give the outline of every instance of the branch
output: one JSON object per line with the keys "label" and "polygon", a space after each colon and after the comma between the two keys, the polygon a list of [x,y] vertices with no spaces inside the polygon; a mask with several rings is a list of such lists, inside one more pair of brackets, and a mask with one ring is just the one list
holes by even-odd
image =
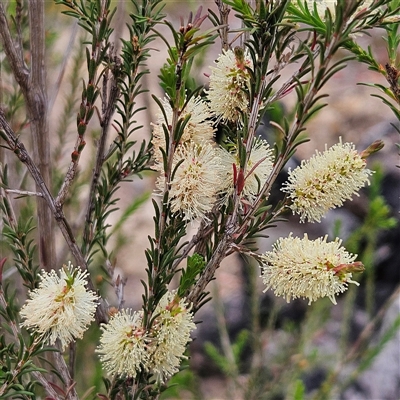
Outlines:
{"label": "branch", "polygon": [[[45,63],[45,39],[44,16],[44,2],[41,0],[29,0],[29,9],[30,44],[31,56],[31,74],[27,91],[24,95],[27,105],[28,113],[30,120],[30,128],[32,136],[34,160],[42,176],[44,182],[49,188],[51,183],[50,162],[50,141],[48,127],[48,123]],[[39,236],[39,246],[40,260],[43,268],[48,271],[53,268],[56,261],[53,228],[53,222],[51,213],[45,202],[41,199],[37,197],[37,205]]]}
{"label": "branch", "polygon": [[103,79],[103,97],[101,125],[101,135],[97,147],[96,162],[92,177],[85,221],[84,243],[89,244],[91,240],[90,236],[92,231],[91,227],[92,225],[92,216],[95,206],[94,202],[96,195],[98,183],[104,161],[105,148],[107,140],[110,122],[110,121],[115,109],[117,100],[119,96],[119,91],[117,79],[115,73],[112,74],[108,98],[107,99],[108,83],[108,78],[109,70],[104,72]]}
{"label": "branch", "polygon": [[8,194],[15,194],[21,196],[32,196],[43,197],[42,193],[38,192],[27,191],[14,189],[5,189],[5,192]]}
{"label": "branch", "polygon": [[[1,136],[5,139],[10,149],[14,152],[21,162],[25,164],[36,184],[39,188],[47,205],[54,217],[75,259],[82,270],[87,270],[87,265],[85,259],[77,245],[71,229],[61,209],[56,207],[55,201],[47,187],[38,168],[32,160],[22,142],[18,139],[5,118],[3,110],[0,107],[0,127],[3,131],[0,131]],[[107,314],[104,305],[100,304],[96,312],[96,319],[98,323],[107,321]],[[95,291],[94,285],[89,277],[88,282],[89,289]]]}
{"label": "branch", "polygon": [[62,354],[62,350],[61,345],[59,339],[57,339],[56,346],[59,351],[53,353],[52,355],[57,367],[57,370],[61,375],[67,388],[65,399],[72,400],[79,400],[75,387],[75,383],[71,377],[70,372],[64,359]]}
{"label": "branch", "polygon": [[[293,140],[302,128],[315,97],[318,93],[319,88],[317,87],[315,78],[314,77],[318,75],[319,71],[327,71],[329,63],[332,61],[332,57],[335,52],[336,45],[341,38],[333,37],[333,38],[327,50],[323,60],[316,71],[314,71],[311,80],[309,89],[303,100],[303,111],[301,115],[298,115],[287,134],[285,140],[287,144],[285,151],[279,155],[273,167],[269,177],[261,189],[259,194],[242,221],[242,226],[245,226],[248,220],[252,217],[263,201],[265,197],[271,191],[272,186],[280,172],[283,168],[287,161],[287,157],[293,149]],[[281,95],[282,95],[294,85],[296,73],[283,85],[285,88]],[[313,52],[313,59],[320,53],[320,49]],[[305,62],[297,72],[298,74],[305,66]],[[274,97],[274,101],[278,98]]]}
{"label": "branch", "polygon": [[[31,73],[21,57],[17,46],[12,39],[5,13],[4,7],[0,2],[0,33],[4,49],[15,78],[21,89],[25,99],[30,122],[30,126],[33,142],[34,159],[41,175],[41,179],[46,185],[50,185],[50,156],[47,117],[47,101],[45,89],[45,67],[44,62],[45,58],[44,27],[44,4],[42,0],[29,0],[30,45],[31,49]],[[39,234],[39,245],[40,261],[43,268],[49,270],[55,264],[54,245],[54,239],[51,213],[44,202],[38,197],[37,207]]]}
{"label": "branch", "polygon": [[222,26],[222,27],[219,32],[221,40],[221,48],[226,51],[229,49],[228,33],[229,33],[228,17],[231,10],[228,6],[229,5],[224,4],[222,0],[215,0],[215,2],[218,8],[220,15],[220,22]]}
{"label": "branch", "polygon": [[34,371],[33,370],[32,374],[41,384],[50,398],[56,400],[61,400],[64,398],[60,396],[59,396],[55,390],[51,385],[40,372]]}
{"label": "branch", "polygon": [[[98,79],[99,69],[102,64],[104,53],[104,49],[108,48],[109,28],[110,19],[108,20],[110,2],[102,1],[97,4],[101,7],[97,11],[97,23],[91,27],[92,31],[90,32],[94,39],[90,50],[86,47],[86,52],[88,60],[88,78],[87,83],[84,83],[82,93],[82,99],[79,110],[77,120],[77,124],[78,136],[71,157],[71,161],[67,172],[56,200],[56,206],[61,207],[67,197],[69,190],[76,175],[81,154],[86,144],[84,137],[86,128],[94,113],[95,109],[95,103],[98,93],[97,83]],[[70,2],[69,6],[74,10],[79,19],[86,17],[80,8],[74,2]],[[100,29],[100,28],[106,20],[106,29]]]}
{"label": "branch", "polygon": [[185,246],[184,249],[177,259],[174,262],[172,266],[171,271],[175,271],[183,260],[185,260],[190,253],[194,247],[194,253],[201,254],[203,255],[204,247],[205,249],[205,244],[207,239],[213,231],[213,227],[210,223],[203,219],[199,228],[197,232]]}
{"label": "branch", "polygon": [[23,60],[21,56],[18,52],[18,45],[15,44],[12,38],[5,13],[4,6],[2,2],[0,2],[0,34],[4,50],[11,67],[11,71],[12,71],[17,82],[21,87],[21,89],[26,91],[28,85],[29,71]]}
{"label": "branch", "polygon": [[207,285],[214,277],[215,272],[224,258],[226,257],[226,253],[228,249],[232,242],[233,235],[236,228],[235,219],[236,221],[236,214],[234,213],[230,217],[227,224],[226,232],[219,243],[216,249],[207,265],[196,283],[187,298],[189,302],[193,304],[193,308],[196,309],[198,305],[200,299],[204,292]]}

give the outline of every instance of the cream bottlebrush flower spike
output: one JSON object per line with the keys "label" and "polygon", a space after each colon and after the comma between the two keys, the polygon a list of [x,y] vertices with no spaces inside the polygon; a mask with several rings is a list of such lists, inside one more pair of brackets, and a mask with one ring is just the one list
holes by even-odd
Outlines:
{"label": "cream bottlebrush flower spike", "polygon": [[110,375],[123,375],[135,378],[140,371],[152,373],[158,382],[163,383],[169,377],[179,371],[179,366],[183,358],[187,343],[191,341],[190,334],[196,327],[193,321],[193,316],[185,300],[178,298],[174,292],[167,292],[162,298],[155,311],[156,318],[150,330],[146,332],[143,327],[142,311],[136,313],[129,310],[121,310],[111,318],[108,324],[103,324],[101,328],[103,332],[96,352],[100,354],[100,358],[104,368]]}
{"label": "cream bottlebrush flower spike", "polygon": [[21,325],[41,334],[50,344],[54,344],[57,339],[60,339],[63,350],[71,342],[75,339],[82,337],[88,326],[94,320],[94,315],[97,305],[98,297],[93,292],[86,289],[87,282],[86,278],[88,274],[75,267],[69,262],[68,267],[64,266],[59,272],[59,277],[53,269],[50,273],[43,271],[41,273],[41,281],[38,288],[29,293],[29,298],[21,310],[21,317],[26,320]]}
{"label": "cream bottlebrush flower spike", "polygon": [[[244,178],[244,185],[241,191],[241,193],[245,199],[252,201],[257,196],[260,189],[260,184],[263,185],[268,178],[272,170],[273,164],[273,151],[266,140],[256,138],[253,145]],[[236,171],[239,172],[240,164],[238,154],[233,154],[222,148],[221,147],[218,153],[225,170],[225,177],[222,181],[223,185],[222,191],[227,193],[227,195],[231,195],[235,189],[235,185],[238,182],[234,182],[234,175],[233,164],[236,164]]]}
{"label": "cream bottlebrush flower spike", "polygon": [[142,312],[133,312],[129,310],[122,310],[112,316],[109,322],[101,325],[102,333],[99,345],[96,352],[101,354],[100,359],[105,370],[111,375],[117,374],[134,378],[141,370],[148,371],[149,363],[148,342],[150,341],[143,328],[142,323]]}
{"label": "cream bottlebrush flower spike", "polygon": [[211,67],[212,72],[210,77],[208,97],[211,110],[220,118],[225,121],[236,122],[240,120],[240,112],[246,112],[248,108],[249,104],[248,94],[246,92],[249,86],[250,75],[247,69],[252,67],[252,62],[250,56],[240,48],[236,48],[235,51],[229,50],[220,55],[217,60],[216,67]]}
{"label": "cream bottlebrush flower spike", "polygon": [[[211,120],[212,114],[207,104],[199,97],[192,97],[180,114],[180,119],[184,119],[190,114],[190,118],[184,129],[184,131],[180,141],[181,144],[191,141],[197,143],[208,142],[212,142],[213,140],[215,129]],[[155,168],[161,172],[163,168],[163,162],[162,155],[160,148],[166,150],[165,133],[164,134],[163,124],[172,124],[173,111],[167,99],[163,99],[162,103],[168,122],[165,121],[164,116],[161,112],[157,114],[157,124],[152,124],[153,128],[153,137],[152,142],[154,146],[154,150]]]}
{"label": "cream bottlebrush flower spike", "polygon": [[351,199],[354,194],[358,195],[357,191],[369,182],[368,178],[373,172],[366,168],[366,162],[356,150],[354,144],[350,143],[342,143],[341,138],[339,143],[321,153],[317,151],[315,155],[308,161],[303,160],[300,166],[289,172],[288,180],[281,190],[287,193],[292,202],[290,207],[294,213],[299,214],[301,222],[307,220],[311,222],[320,222],[325,213],[330,209],[342,206],[345,200]]}
{"label": "cream bottlebrush flower spike", "polygon": [[359,284],[351,279],[353,272],[359,272],[363,270],[362,262],[354,262],[357,256],[349,253],[341,246],[341,240],[337,239],[333,242],[327,242],[327,237],[311,240],[305,234],[303,239],[291,235],[287,238],[281,238],[275,243],[273,251],[265,253],[262,257],[262,278],[267,290],[271,287],[276,296],[284,296],[288,303],[292,298],[309,298],[309,303],[323,297],[329,297],[333,304],[336,304],[335,295],[347,291],[349,283]]}
{"label": "cream bottlebrush flower spike", "polygon": [[150,372],[153,373],[157,381],[163,383],[171,376],[179,371],[179,367],[182,359],[186,358],[184,354],[187,345],[191,340],[190,334],[196,327],[193,321],[193,316],[185,299],[179,298],[175,292],[167,292],[162,298],[156,309],[155,313],[157,316],[152,328],[152,340],[149,347],[150,359]]}
{"label": "cream bottlebrush flower spike", "polygon": [[[204,142],[200,145],[193,142],[190,142],[184,145],[179,146],[174,155],[173,162],[173,170],[177,167],[170,185],[169,195],[172,212],[182,212],[187,220],[206,217],[206,214],[211,211],[216,201],[217,192],[222,186],[221,182],[223,169],[215,147],[209,143]],[[160,176],[157,181],[157,186],[161,191],[164,186],[164,177]]]}

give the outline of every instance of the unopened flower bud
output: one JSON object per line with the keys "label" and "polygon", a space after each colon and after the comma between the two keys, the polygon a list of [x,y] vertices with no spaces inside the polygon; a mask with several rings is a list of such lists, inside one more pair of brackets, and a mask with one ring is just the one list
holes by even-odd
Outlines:
{"label": "unopened flower bud", "polygon": [[77,151],[73,151],[71,154],[71,159],[74,163],[75,162],[79,159],[79,152]]}
{"label": "unopened flower bud", "polygon": [[360,157],[363,159],[365,159],[371,155],[381,150],[384,146],[384,142],[381,140],[376,140],[364,150],[360,153]]}
{"label": "unopened flower bud", "polygon": [[393,15],[391,16],[385,17],[382,22],[385,23],[396,23],[400,22],[400,15]]}

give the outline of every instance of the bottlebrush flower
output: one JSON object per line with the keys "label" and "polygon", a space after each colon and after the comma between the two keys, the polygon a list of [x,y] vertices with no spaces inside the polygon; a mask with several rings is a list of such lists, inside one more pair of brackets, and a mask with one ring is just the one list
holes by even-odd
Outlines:
{"label": "bottlebrush flower", "polygon": [[87,272],[83,272],[78,268],[74,268],[70,262],[66,268],[59,270],[59,277],[53,269],[50,273],[43,271],[41,273],[41,281],[38,288],[29,293],[29,298],[21,309],[20,314],[25,321],[21,325],[41,334],[50,344],[54,344],[57,339],[60,339],[63,350],[72,341],[77,338],[81,338],[89,325],[94,318],[98,298],[93,292],[86,289],[87,282],[86,280]]}
{"label": "bottlebrush flower", "polygon": [[342,143],[342,141],[321,153],[317,151],[315,155],[308,161],[303,160],[300,166],[289,172],[288,180],[281,190],[289,194],[289,197],[292,201],[291,208],[294,213],[300,214],[300,219],[303,223],[307,218],[310,222],[319,222],[326,212],[330,209],[342,206],[344,201],[352,198],[353,194],[358,195],[357,191],[367,183],[369,184],[368,177],[373,173],[366,166],[366,162],[357,152],[353,143]]}
{"label": "bottlebrush flower", "polygon": [[142,326],[142,312],[133,312],[130,310],[121,310],[111,318],[107,324],[102,324],[101,328],[103,332],[100,339],[100,344],[96,351],[101,354],[100,359],[105,370],[111,375],[116,374],[135,378],[138,373],[142,370],[148,370],[149,357],[148,346],[149,340]]}
{"label": "bottlebrush flower", "polygon": [[[203,218],[210,212],[216,200],[217,191],[221,186],[221,175],[219,171],[222,169],[218,154],[213,146],[209,143],[198,144],[191,142],[178,147],[174,155],[173,163],[173,167],[176,171],[170,184],[169,199],[170,197],[171,208],[173,212],[182,212],[187,220],[191,220],[198,217]],[[164,177],[160,176],[157,182],[157,187],[162,191],[164,186]]]}
{"label": "bottlebrush flower", "polygon": [[152,327],[152,333],[153,337],[149,348],[150,356],[150,370],[159,382],[164,382],[169,377],[178,372],[181,361],[185,358],[184,353],[186,349],[186,345],[191,341],[190,335],[192,330],[197,329],[193,321],[193,316],[188,305],[185,300],[180,298],[173,292],[167,292],[160,301],[154,314],[158,315]]}
{"label": "bottlebrush flower", "polygon": [[[180,145],[190,141],[197,143],[207,142],[212,142],[215,129],[211,120],[212,114],[207,104],[199,97],[192,97],[180,114],[179,118],[183,120],[190,114],[190,118],[184,129],[183,135],[180,140]],[[168,101],[165,98],[162,103],[168,122],[165,121],[164,116],[161,112],[157,115],[157,124],[152,124],[153,128],[153,137],[152,141],[154,146],[154,156],[156,163],[156,169],[161,170],[163,165],[162,158],[162,154],[159,148],[163,148],[166,152],[165,132],[164,134],[163,124],[172,125],[173,111]]]}
{"label": "bottlebrush flower", "polygon": [[273,251],[268,252],[263,255],[262,278],[267,290],[271,287],[276,296],[284,296],[288,302],[293,298],[309,298],[309,303],[323,297],[327,297],[336,305],[335,295],[346,291],[349,283],[359,284],[351,279],[352,273],[364,270],[361,262],[353,262],[357,256],[349,253],[341,246],[341,240],[337,239],[333,242],[327,242],[327,236],[314,240],[309,240],[306,233],[303,239],[296,237],[281,238],[275,243]]}
{"label": "bottlebrush flower", "polygon": [[[254,143],[247,165],[247,167],[244,178],[244,185],[241,193],[243,197],[251,201],[256,196],[257,196],[261,187],[268,178],[272,170],[273,164],[273,152],[267,141],[260,139],[255,139]],[[240,168],[239,156],[237,152],[233,154],[221,148],[219,152],[219,156],[224,167],[225,171],[225,177],[222,181],[224,186],[222,189],[227,195],[231,195],[235,189],[234,174],[233,164],[235,163],[237,174]]]}
{"label": "bottlebrush flower", "polygon": [[234,51],[228,50],[219,56],[215,67],[211,67],[211,72],[209,86],[208,97],[211,110],[224,121],[230,121],[235,122],[240,120],[240,112],[246,112],[249,105],[248,95],[247,91],[249,87],[250,75],[247,69],[252,67],[252,62],[250,56],[239,48]]}
{"label": "bottlebrush flower", "polygon": [[185,300],[178,298],[174,292],[167,292],[162,298],[156,308],[155,312],[156,317],[150,330],[146,332],[143,327],[142,312],[133,312],[129,310],[123,310],[114,315],[107,324],[102,324],[101,328],[103,332],[100,340],[100,344],[96,351],[101,354],[100,358],[105,369],[112,375],[123,375],[135,378],[140,371],[145,371],[154,375],[157,381],[163,383],[169,377],[179,371],[179,366],[183,358],[187,343],[191,341],[190,334],[196,327],[193,321],[193,316]]}

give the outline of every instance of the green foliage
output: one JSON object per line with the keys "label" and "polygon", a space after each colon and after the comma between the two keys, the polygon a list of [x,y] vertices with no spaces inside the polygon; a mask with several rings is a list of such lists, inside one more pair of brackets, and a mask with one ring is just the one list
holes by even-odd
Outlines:
{"label": "green foliage", "polygon": [[297,380],[294,394],[293,399],[296,400],[302,400],[306,397],[304,397],[305,393],[305,387],[304,383],[300,380]]}
{"label": "green foliage", "polygon": [[366,288],[365,299],[368,311],[371,316],[374,314],[375,306],[374,295],[375,283],[375,267],[376,248],[379,235],[384,231],[395,227],[398,222],[391,214],[390,209],[381,193],[383,174],[382,168],[378,165],[375,165],[375,173],[371,179],[371,185],[369,189],[369,199],[367,211],[363,224],[351,234],[347,241],[347,247],[350,251],[360,254],[365,263],[366,269],[365,280],[366,278]]}
{"label": "green foliage", "polygon": [[397,316],[393,322],[384,332],[379,339],[379,342],[374,346],[369,347],[362,356],[361,362],[360,362],[358,367],[351,378],[355,379],[357,375],[366,370],[372,363],[376,357],[376,356],[380,354],[386,344],[392,339],[393,339],[398,332],[400,327],[400,316]]}
{"label": "green foliage", "polygon": [[363,84],[373,87],[383,94],[373,94],[392,110],[398,120],[400,120],[400,114],[399,110],[400,102],[400,80],[399,76],[400,62],[398,51],[400,41],[399,24],[390,22],[392,18],[398,19],[398,15],[400,11],[400,2],[397,0],[393,1],[379,1],[387,7],[380,17],[380,23],[378,26],[386,31],[386,35],[383,39],[386,43],[386,47],[388,55],[388,60],[385,65],[381,65],[376,59],[374,52],[370,46],[365,50],[353,40],[349,40],[345,47],[356,57],[358,61],[367,65],[369,69],[381,74],[389,84],[388,86],[379,83],[371,84]]}
{"label": "green foliage", "polygon": [[3,215],[3,223],[4,225],[2,234],[7,241],[14,255],[13,259],[16,267],[24,282],[24,285],[31,289],[37,288],[39,267],[35,261],[36,245],[31,233],[35,228],[33,225],[33,218],[22,215],[17,220],[9,198],[5,194],[4,190],[8,188],[8,183],[7,166],[0,168],[0,189],[4,192],[0,199],[0,209]]}
{"label": "green foliage", "polygon": [[190,392],[192,398],[197,399],[201,399],[201,394],[198,388],[199,380],[192,371],[184,366],[184,369],[174,376],[171,380],[167,390],[161,394],[160,399],[163,400],[171,399],[180,400],[185,400]]}
{"label": "green foliage", "polygon": [[245,349],[248,344],[249,338],[249,332],[246,330],[242,330],[237,336],[232,344],[232,353],[234,357],[234,366],[231,362],[224,354],[222,354],[216,346],[209,342],[205,342],[205,352],[224,374],[228,376],[233,376],[235,370],[239,367],[241,362],[241,358]]}
{"label": "green foliage", "polygon": [[197,276],[201,274],[205,266],[204,258],[200,255],[195,253],[193,256],[187,256],[187,268],[182,270],[182,274],[180,280],[178,292],[178,296],[182,298],[186,296],[189,290],[194,284]]}
{"label": "green foliage", "polygon": [[[14,297],[8,294],[7,286],[4,290],[0,285],[0,313],[2,317],[2,331],[0,334],[0,394],[1,398],[19,398],[36,399],[39,383],[36,379],[31,379],[32,373],[46,372],[47,370],[35,365],[33,359],[47,350],[42,345],[41,341],[34,335],[29,338],[27,343],[18,328],[14,321],[18,321],[16,305],[14,303]],[[5,299],[7,299],[7,305],[4,309]]]}

